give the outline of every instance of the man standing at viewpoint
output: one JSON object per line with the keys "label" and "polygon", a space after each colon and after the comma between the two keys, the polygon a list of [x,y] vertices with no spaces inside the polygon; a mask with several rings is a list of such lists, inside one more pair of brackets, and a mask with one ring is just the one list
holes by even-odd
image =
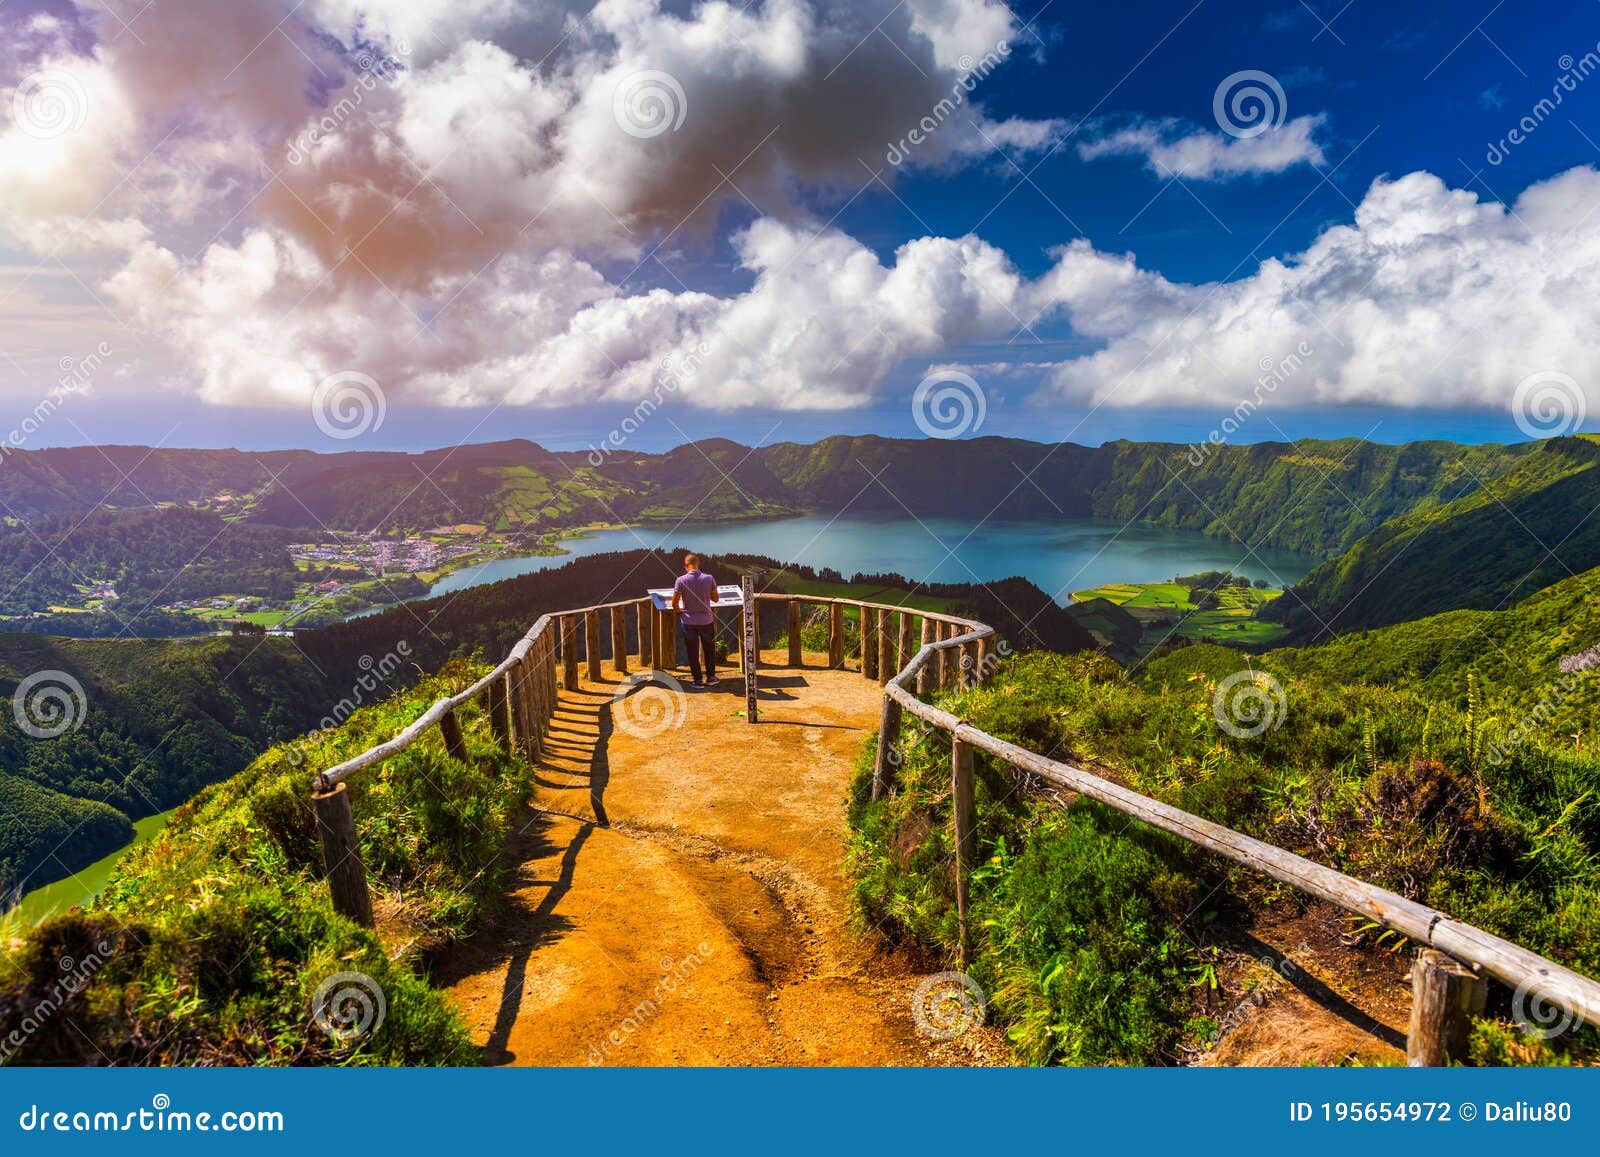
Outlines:
{"label": "man standing at viewpoint", "polygon": [[[717,581],[700,569],[699,555],[689,553],[684,558],[685,573],[675,581],[672,609],[678,612],[694,690],[717,686],[719,682],[716,676],[716,631],[714,607],[717,600]],[[702,680],[702,653],[704,658],[706,678]]]}

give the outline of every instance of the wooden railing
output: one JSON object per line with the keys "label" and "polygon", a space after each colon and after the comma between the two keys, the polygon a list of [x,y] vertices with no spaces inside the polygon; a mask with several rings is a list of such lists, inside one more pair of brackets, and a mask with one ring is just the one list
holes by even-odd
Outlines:
{"label": "wooden railing", "polygon": [[[905,714],[950,735],[957,909],[963,959],[970,948],[967,879],[977,859],[973,753],[984,752],[1012,770],[1104,804],[1165,832],[1392,930],[1425,947],[1415,961],[1408,1056],[1412,1064],[1439,1064],[1462,1057],[1470,1016],[1484,1009],[1486,974],[1577,1020],[1600,1026],[1600,983],[1438,910],[985,733],[924,699],[938,692],[983,683],[996,657],[993,627],[961,617],[890,604],[810,596],[759,594],[747,612],[760,615],[763,604],[786,604],[787,666],[802,667],[802,606],[828,607],[827,667],[845,670],[845,611],[853,607],[859,616],[859,671],[884,686],[872,784],[874,800],[893,789]],[[609,616],[612,670],[628,673],[627,608],[635,609],[638,668],[669,672],[677,667],[676,616],[645,597],[541,616],[497,668],[455,696],[439,700],[396,737],[317,775],[313,797],[329,885],[336,910],[371,927],[372,907],[344,780],[405,750],[437,724],[449,756],[464,760],[466,752],[457,710],[483,696],[494,737],[507,750],[538,759],[560,691],[579,688],[579,624],[588,679],[602,679],[602,617]]]}

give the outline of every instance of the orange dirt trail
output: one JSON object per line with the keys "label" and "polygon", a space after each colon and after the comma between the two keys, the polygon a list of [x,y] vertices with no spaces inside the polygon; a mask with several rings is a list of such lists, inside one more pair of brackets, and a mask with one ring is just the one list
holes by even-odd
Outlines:
{"label": "orange dirt trail", "polygon": [[742,718],[743,684],[736,670],[715,690],[681,695],[647,686],[615,699],[624,677],[613,674],[561,696],[525,826],[509,850],[515,861],[503,910],[440,964],[437,977],[463,1012],[489,1064],[960,1065],[1010,1063],[1003,1039],[990,1028],[975,1027],[952,1041],[934,1041],[917,1030],[910,997],[924,974],[849,926],[843,851],[847,789],[863,738],[876,724],[881,690],[855,672],[822,670],[823,657],[809,654],[804,669],[762,669],[761,722],[753,727]]}

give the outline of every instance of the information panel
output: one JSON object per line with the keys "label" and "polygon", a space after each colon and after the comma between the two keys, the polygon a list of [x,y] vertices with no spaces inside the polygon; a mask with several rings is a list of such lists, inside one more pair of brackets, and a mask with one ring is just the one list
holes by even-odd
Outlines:
{"label": "information panel", "polygon": [[[744,600],[740,585],[722,584],[717,587],[717,607],[743,605]],[[649,588],[647,592],[657,610],[671,610],[674,589],[669,588]]]}

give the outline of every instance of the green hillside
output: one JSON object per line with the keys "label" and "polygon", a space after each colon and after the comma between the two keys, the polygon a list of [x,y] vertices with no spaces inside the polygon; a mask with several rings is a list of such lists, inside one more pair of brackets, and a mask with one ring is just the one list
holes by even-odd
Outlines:
{"label": "green hillside", "polygon": [[992,437],[955,441],[836,435],[813,444],[783,443],[751,449],[720,438],[689,444],[663,454],[587,451],[552,452],[523,439],[414,454],[365,451],[247,455],[229,451],[156,451],[146,461],[129,448],[107,448],[148,497],[137,500],[94,450],[18,451],[0,474],[0,506],[19,518],[151,502],[207,502],[264,524],[307,530],[404,532],[471,521],[505,532],[629,520],[727,519],[846,509],[981,518],[1095,517],[1191,529],[1242,543],[1333,556],[1392,517],[1435,509],[1512,470],[1533,452],[1533,446],[1466,446],[1434,441],[1392,446],[1352,439],[1211,447],[1196,465],[1187,445],[1119,441],[1095,447]]}
{"label": "green hillside", "polygon": [[1542,443],[1510,472],[1451,502],[1391,519],[1357,541],[1347,552],[1315,569],[1266,612],[1305,639],[1401,622],[1453,609],[1497,609],[1600,563],[1600,521],[1590,516],[1600,502],[1600,439],[1588,436],[1551,439]]}
{"label": "green hillside", "polygon": [[[103,856],[131,838],[131,821],[172,808],[205,786],[237,772],[266,747],[313,727],[335,696],[319,671],[288,640],[213,638],[183,642],[159,640],[70,640],[31,635],[0,635],[0,817],[0,895],[25,878],[33,886],[55,880]],[[18,687],[27,678],[47,675],[38,688],[58,687],[66,730],[52,738],[36,738],[20,730],[13,705]]]}
{"label": "green hillside", "polygon": [[[1192,645],[1153,662],[1135,680],[1102,656],[1025,655],[945,707],[965,721],[1010,742],[1097,770],[1124,785],[1437,907],[1593,976],[1600,965],[1600,752],[1537,734],[1490,762],[1480,719],[1416,690],[1340,685],[1268,658],[1254,667],[1278,678],[1273,719],[1255,736],[1223,728],[1215,698],[1220,683],[1245,667],[1236,650]],[[976,771],[978,866],[969,883],[974,949],[965,967],[990,998],[989,1011],[1025,1061],[1096,1065],[1183,1063],[1215,1040],[1224,1011],[1211,1001],[1221,971],[1262,958],[1254,923],[1280,928],[1306,914],[1295,894],[1090,801],[1039,793],[980,757]],[[855,898],[862,921],[955,958],[958,941],[951,862],[950,744],[912,733],[898,767],[896,792],[871,801],[872,751],[864,753],[849,814]],[[1472,1041],[1476,1063],[1533,1063],[1550,1059],[1551,1048],[1592,1059],[1599,1036],[1588,1030],[1543,1044],[1508,1029],[1510,992],[1500,991]],[[1380,954],[1403,946],[1376,927],[1348,919],[1329,946],[1334,952]]]}
{"label": "green hillside", "polygon": [[956,442],[839,436],[810,445],[781,444],[757,450],[755,455],[808,509],[844,508],[999,518],[1096,517],[1185,528],[1246,543],[1332,556],[1390,517],[1439,505],[1510,469],[1529,452],[1530,446],[1463,446],[1441,441],[1391,446],[1350,439],[1214,447],[1198,467],[1191,462],[1189,446],[1119,441],[1093,448],[988,437]]}
{"label": "green hillside", "polygon": [[1438,506],[1513,468],[1530,452],[1527,446],[1462,446],[1438,441],[1388,447],[1355,439],[1215,447],[1198,467],[1185,445],[1115,442],[1095,448],[1000,438],[947,441],[837,436],[812,444],[785,443],[751,449],[720,438],[682,446],[663,454],[620,452],[598,459],[586,452],[551,452],[524,440],[416,454],[330,455],[302,465],[253,509],[252,519],[282,526],[397,531],[468,520],[499,529],[545,529],[588,522],[742,518],[839,509],[968,517],[1029,519],[1066,516],[1147,521],[1258,545],[1333,555],[1391,517]]}
{"label": "green hillside", "polygon": [[154,604],[212,595],[220,591],[282,599],[292,594],[296,574],[287,549],[291,536],[288,531],[228,522],[213,512],[177,507],[130,510],[100,510],[81,517],[50,515],[26,526],[0,527],[0,614],[20,614],[38,607],[67,602],[88,586],[103,584],[116,588],[116,619],[131,624]]}
{"label": "green hillside", "polygon": [[583,453],[556,454],[524,440],[416,454],[363,455],[353,461],[334,455],[319,470],[285,483],[262,497],[250,515],[254,521],[289,527],[400,533],[460,522],[481,523],[496,531],[549,529],[599,523],[695,518],[755,517],[793,513],[797,510],[746,449],[730,442],[704,442],[662,455],[615,456],[597,469]]}
{"label": "green hillside", "polygon": [[1600,689],[1592,675],[1594,655],[1584,655],[1600,642],[1600,571],[1599,566],[1555,584],[1499,611],[1459,610],[1368,631],[1353,632],[1321,644],[1272,652],[1268,658],[1288,669],[1339,682],[1367,682],[1395,688],[1411,688],[1465,709],[1470,692],[1480,699],[1486,711],[1506,724],[1539,711],[1540,732],[1553,741],[1570,742],[1569,733],[1593,728],[1600,708]]}
{"label": "green hillside", "polygon": [[[470,1064],[473,1050],[457,1015],[423,977],[425,954],[464,935],[499,887],[503,841],[533,788],[528,768],[499,751],[478,708],[463,712],[470,757],[465,763],[447,758],[436,734],[349,785],[367,871],[403,925],[405,941],[393,944],[333,913],[325,885],[314,818],[307,801],[308,763],[335,763],[398,731],[438,696],[456,692],[483,669],[459,664],[396,698],[353,714],[346,725],[291,748],[276,747],[226,782],[208,788],[178,812],[162,834],[120,862],[106,890],[91,907],[53,917],[0,954],[0,1023],[16,1023],[59,988],[61,958],[99,962],[82,990],[71,994],[70,1016],[47,1017],[8,1060],[24,1064]],[[388,998],[381,1031],[345,1047],[308,1018],[317,984],[334,973],[365,973]]]}

